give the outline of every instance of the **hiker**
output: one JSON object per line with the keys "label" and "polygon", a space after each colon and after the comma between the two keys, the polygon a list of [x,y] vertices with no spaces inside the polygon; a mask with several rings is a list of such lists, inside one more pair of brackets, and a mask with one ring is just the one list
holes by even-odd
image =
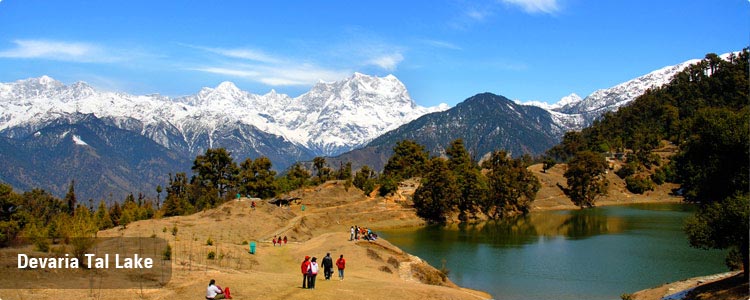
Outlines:
{"label": "hiker", "polygon": [[346,263],[344,257],[343,259],[343,254],[341,254],[339,259],[337,259],[336,264],[338,271],[340,280],[343,280],[344,278],[344,273],[345,265]]}
{"label": "hiker", "polygon": [[285,245],[287,244],[287,236],[284,236],[283,239],[284,246]]}
{"label": "hiker", "polygon": [[355,225],[354,230],[355,228],[354,234],[355,232],[354,238],[355,240],[359,240],[359,227]]}
{"label": "hiker", "polygon": [[274,248],[275,247],[277,242],[276,237],[275,235],[272,240],[273,244]]}
{"label": "hiker", "polygon": [[301,271],[303,275],[302,289],[308,288],[307,281],[308,283],[308,271],[310,268],[311,263],[310,260],[309,262],[310,258],[309,256],[305,256],[304,260],[301,265]]}
{"label": "hiker", "polygon": [[324,268],[324,272],[325,280],[330,280],[332,273],[333,262],[329,252],[323,259],[322,262]]}
{"label": "hiker", "polygon": [[353,241],[355,236],[354,227],[355,226],[351,226],[350,229],[350,237],[349,241]]}
{"label": "hiker", "polygon": [[225,295],[221,288],[215,285],[215,280],[211,279],[206,292],[206,299],[225,299]]}
{"label": "hiker", "polygon": [[251,207],[254,211],[256,208],[256,203],[257,202],[253,201],[251,203]]}
{"label": "hiker", "polygon": [[308,288],[310,289],[314,289],[315,287],[316,278],[319,268],[318,269],[317,258],[313,257],[310,262],[310,266],[308,274]]}

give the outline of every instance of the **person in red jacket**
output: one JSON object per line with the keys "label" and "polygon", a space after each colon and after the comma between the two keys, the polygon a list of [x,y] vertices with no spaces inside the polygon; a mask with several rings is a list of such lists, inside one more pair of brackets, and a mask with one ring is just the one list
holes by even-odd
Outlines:
{"label": "person in red jacket", "polygon": [[337,258],[336,264],[338,271],[340,280],[343,280],[344,278],[344,273],[345,265],[346,263],[344,258],[343,257],[343,253],[338,260]]}
{"label": "person in red jacket", "polygon": [[302,288],[305,289],[307,288],[308,274],[308,269],[310,269],[311,264],[309,260],[310,258],[309,256],[305,256],[304,260],[301,265],[301,271],[303,275],[303,281]]}

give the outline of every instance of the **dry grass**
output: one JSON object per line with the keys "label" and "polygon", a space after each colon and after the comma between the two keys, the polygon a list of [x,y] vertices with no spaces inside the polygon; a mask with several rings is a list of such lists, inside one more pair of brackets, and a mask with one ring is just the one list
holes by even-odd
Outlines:
{"label": "dry grass", "polygon": [[[333,181],[318,188],[295,191],[295,195],[302,198],[300,203],[282,208],[260,202],[255,210],[250,209],[250,201],[233,200],[217,208],[192,215],[134,222],[125,230],[112,229],[99,232],[100,237],[148,237],[154,235],[167,241],[172,247],[171,263],[173,272],[171,281],[162,289],[146,289],[100,290],[96,289],[66,290],[43,289],[29,290],[0,290],[0,299],[103,299],[202,299],[208,280],[214,279],[223,287],[229,286],[235,299],[361,299],[363,294],[374,299],[420,300],[425,299],[489,299],[490,295],[477,291],[462,289],[444,282],[442,287],[422,284],[410,274],[402,279],[398,264],[412,260],[405,253],[385,240],[352,242],[348,240],[348,227],[355,225],[372,228],[376,233],[379,229],[423,225],[412,210],[380,198],[369,198],[353,187],[347,192],[342,184]],[[328,251],[335,260],[342,253],[347,260],[346,281],[319,281],[315,291],[301,290],[299,265],[305,255],[318,257],[319,262]],[[288,244],[274,247],[270,241],[275,236],[287,236]],[[440,274],[437,270],[423,263],[420,267],[420,274]],[[248,253],[251,242],[256,244],[256,251],[254,255]],[[214,260],[208,259],[208,254],[214,251]],[[300,208],[301,203],[307,207],[303,213]]]}

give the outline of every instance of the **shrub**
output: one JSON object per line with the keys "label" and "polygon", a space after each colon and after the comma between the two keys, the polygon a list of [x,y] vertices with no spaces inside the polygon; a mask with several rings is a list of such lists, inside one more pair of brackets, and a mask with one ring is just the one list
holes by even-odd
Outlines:
{"label": "shrub", "polygon": [[666,174],[663,169],[664,168],[658,168],[650,177],[651,179],[655,184],[660,185],[664,184],[666,181]]}
{"label": "shrub", "polygon": [[212,260],[214,260],[216,257],[216,253],[213,251],[209,251],[207,255],[207,259]]}
{"label": "shrub", "polygon": [[387,273],[392,274],[393,272],[389,267],[385,266],[381,266],[380,265],[379,270],[384,272]]}
{"label": "shrub", "polygon": [[400,264],[400,262],[392,256],[388,258],[387,262],[395,268],[398,269]]}
{"label": "shrub", "polygon": [[206,242],[207,247],[208,246],[212,246],[214,243],[212,239],[210,238],[212,237],[209,237]]}
{"label": "shrub", "polygon": [[614,173],[619,177],[623,179],[625,179],[630,176],[635,174],[637,172],[638,168],[638,163],[635,161],[629,161],[628,163],[623,166],[618,170]]}
{"label": "shrub", "polygon": [[168,245],[165,248],[165,249],[162,254],[164,260],[171,260],[172,250],[172,248],[170,244],[166,244]]}
{"label": "shrub", "polygon": [[654,190],[654,185],[650,178],[639,176],[630,176],[625,179],[626,183],[626,188],[631,192],[637,194],[642,194],[647,191],[651,191]]}
{"label": "shrub", "polygon": [[375,260],[382,261],[382,259],[378,253],[371,249],[367,249],[366,252],[367,252],[367,256]]}

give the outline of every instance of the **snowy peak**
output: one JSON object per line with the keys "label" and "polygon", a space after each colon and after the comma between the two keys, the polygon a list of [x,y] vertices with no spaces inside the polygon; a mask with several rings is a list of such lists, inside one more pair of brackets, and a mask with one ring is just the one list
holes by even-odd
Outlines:
{"label": "snowy peak", "polygon": [[213,145],[219,131],[231,132],[228,127],[245,128],[249,126],[284,139],[319,155],[335,155],[363,145],[383,133],[429,112],[446,109],[448,107],[430,108],[420,107],[410,98],[405,86],[393,75],[380,77],[356,73],[350,77],[336,82],[316,84],[311,90],[295,99],[272,90],[264,95],[253,94],[242,90],[231,82],[222,82],[214,88],[204,87],[196,94],[175,98],[153,95],[136,96],[123,93],[100,92],[83,82],[66,85],[47,76],[22,80],[12,83],[0,84],[0,132],[7,136],[23,136],[58,119],[77,114],[90,114],[107,120],[120,128],[137,132],[168,148],[185,147],[191,151],[200,151],[204,145]]}
{"label": "snowy peak", "polygon": [[571,94],[562,98],[556,103],[551,106],[552,109],[562,108],[563,107],[575,105],[583,100],[580,96],[575,93],[571,93]]}
{"label": "snowy peak", "polygon": [[606,111],[615,110],[629,103],[639,96],[643,94],[649,89],[658,88],[668,83],[678,73],[693,64],[700,62],[700,59],[694,59],[672,66],[667,66],[631,80],[622,83],[606,89],[601,89],[594,92],[582,100],[571,102],[554,109],[556,111],[569,114],[600,114]]}

